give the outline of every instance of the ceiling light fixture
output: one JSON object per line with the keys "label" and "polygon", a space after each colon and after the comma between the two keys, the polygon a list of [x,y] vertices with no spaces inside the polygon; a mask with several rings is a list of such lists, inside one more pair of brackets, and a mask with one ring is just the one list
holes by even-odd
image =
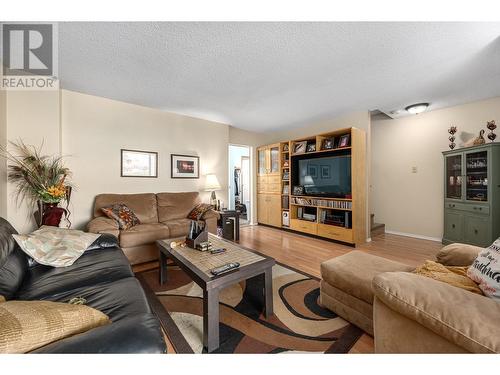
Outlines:
{"label": "ceiling light fixture", "polygon": [[410,113],[413,114],[418,114],[423,112],[428,108],[429,104],[430,103],[418,103],[406,107],[405,110]]}

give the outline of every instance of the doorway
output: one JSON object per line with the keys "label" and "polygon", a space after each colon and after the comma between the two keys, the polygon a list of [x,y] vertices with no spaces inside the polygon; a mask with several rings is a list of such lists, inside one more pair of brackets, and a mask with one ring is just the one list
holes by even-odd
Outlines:
{"label": "doorway", "polygon": [[240,225],[249,225],[251,218],[251,172],[250,147],[248,146],[236,145],[229,145],[229,171],[228,198],[229,196],[228,208],[232,210],[236,210],[240,212]]}

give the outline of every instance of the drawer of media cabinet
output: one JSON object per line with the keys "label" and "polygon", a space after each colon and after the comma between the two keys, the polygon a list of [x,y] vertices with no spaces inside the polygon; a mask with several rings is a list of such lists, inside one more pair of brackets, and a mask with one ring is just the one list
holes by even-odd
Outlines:
{"label": "drawer of media cabinet", "polygon": [[291,219],[290,222],[290,227],[291,229],[316,235],[317,233],[317,228],[318,224],[315,222],[309,222],[304,220],[296,219]]}
{"label": "drawer of media cabinet", "polygon": [[445,207],[446,209],[457,210],[466,211],[468,212],[480,214],[484,214],[488,215],[490,211],[489,205],[485,204],[471,204],[461,203],[447,202],[445,203]]}
{"label": "drawer of media cabinet", "polygon": [[340,241],[351,243],[353,242],[353,234],[352,229],[349,229],[326,224],[318,224],[318,236],[321,236]]}

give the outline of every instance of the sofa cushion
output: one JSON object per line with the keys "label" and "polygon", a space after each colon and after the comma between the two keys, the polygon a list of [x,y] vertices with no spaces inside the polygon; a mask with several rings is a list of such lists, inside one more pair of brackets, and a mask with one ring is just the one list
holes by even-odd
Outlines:
{"label": "sofa cushion", "polygon": [[150,223],[158,223],[158,217],[156,195],[152,193],[144,193],[142,194],[101,194],[96,196],[94,206],[94,217],[98,217],[105,216],[101,209],[104,207],[119,203],[125,204],[127,206],[133,211],[140,221],[140,222],[145,224]]}
{"label": "sofa cushion", "polygon": [[45,301],[11,301],[0,304],[0,353],[25,353],[61,339],[78,334],[109,323],[109,318],[101,312],[87,306]]}
{"label": "sofa cushion", "polygon": [[163,222],[163,224],[167,226],[169,228],[170,234],[170,238],[180,237],[187,236],[189,232],[190,226],[192,220],[184,218],[184,219],[171,220]]}
{"label": "sofa cushion", "polygon": [[467,350],[476,353],[500,353],[500,304],[492,299],[457,288],[435,280],[408,272],[388,272],[376,276],[373,281],[373,287],[377,298],[388,307],[402,315],[417,322],[426,328]]}
{"label": "sofa cushion", "polygon": [[437,253],[436,258],[438,262],[446,266],[470,266],[475,259],[479,253],[483,248],[471,245],[459,243],[455,243],[445,246]]}
{"label": "sofa cushion", "polygon": [[322,279],[331,285],[372,305],[374,296],[372,289],[372,281],[375,276],[383,272],[400,271],[412,271],[414,267],[355,250],[341,256],[332,259],[321,264],[321,271]]}
{"label": "sofa cushion", "polygon": [[136,354],[143,353],[155,353],[160,354],[166,352],[166,347],[160,326],[157,318],[151,313],[128,317],[117,322],[101,327],[96,328],[84,334],[76,335],[53,343],[36,350],[35,353],[103,353],[109,354],[116,353],[132,353]]}
{"label": "sofa cushion", "polygon": [[27,257],[18,246],[12,235],[18,232],[4,219],[0,217],[0,295],[4,296],[7,300],[11,299],[20,287],[27,271],[28,265]]}
{"label": "sofa cushion", "polygon": [[133,273],[129,263],[123,252],[119,247],[110,248],[87,251],[72,266],[61,268],[57,268],[41,265],[37,265],[29,269],[20,289],[16,294],[16,298],[26,300],[41,299],[67,291],[91,285],[117,280],[128,277],[132,277]]}
{"label": "sofa cushion", "polygon": [[157,240],[162,239],[169,238],[170,233],[168,227],[160,223],[154,224],[140,224],[135,226],[128,230],[122,231],[120,233],[120,245],[123,247],[133,247],[153,243]]}
{"label": "sofa cushion", "polygon": [[158,207],[158,213],[159,221],[162,222],[179,219],[185,219],[194,207],[201,202],[198,192],[184,192],[180,193],[157,193]]}
{"label": "sofa cushion", "polygon": [[72,298],[81,297],[86,300],[85,305],[89,306],[103,312],[114,322],[116,322],[127,317],[139,314],[151,313],[144,291],[135,277],[126,278],[107,283],[96,284],[62,292],[52,296],[46,296],[42,299],[58,302],[69,302]]}

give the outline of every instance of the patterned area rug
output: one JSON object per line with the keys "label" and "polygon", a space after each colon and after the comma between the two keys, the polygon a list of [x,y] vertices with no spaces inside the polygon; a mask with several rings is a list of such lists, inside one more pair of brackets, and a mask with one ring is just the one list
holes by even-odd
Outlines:
{"label": "patterned area rug", "polygon": [[[362,331],[318,304],[319,292],[319,280],[313,277],[277,264],[273,269],[274,315],[269,319],[265,319],[260,309],[250,302],[252,293],[248,288],[259,288],[256,282],[248,283],[243,282],[224,289],[220,295],[220,347],[214,353],[284,353],[282,352],[347,353],[361,336]],[[177,352],[182,353],[204,353],[202,342],[202,291],[178,266],[168,265],[168,282],[160,287],[158,280],[158,269],[140,273],[138,277],[143,284],[147,284],[146,289],[151,289],[156,294],[157,300],[152,305]],[[168,313],[160,311],[163,307]]]}

